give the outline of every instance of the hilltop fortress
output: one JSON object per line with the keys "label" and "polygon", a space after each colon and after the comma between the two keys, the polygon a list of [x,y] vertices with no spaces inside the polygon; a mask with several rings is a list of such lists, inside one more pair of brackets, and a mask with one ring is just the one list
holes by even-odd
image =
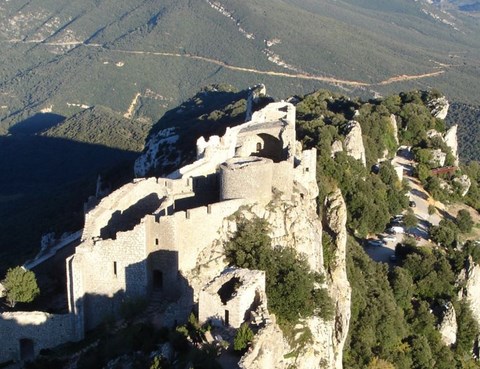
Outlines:
{"label": "hilltop fortress", "polygon": [[[178,307],[164,325],[171,325],[185,321],[192,309],[199,307],[202,319],[213,318],[236,327],[253,303],[265,305],[265,274],[257,271],[227,270],[209,283],[202,285],[192,284],[188,276],[194,275],[196,266],[202,263],[202,252],[218,239],[224,219],[232,215],[244,206],[267,205],[276,195],[288,199],[294,194],[299,198],[311,201],[317,197],[315,149],[302,151],[295,139],[295,107],[289,103],[282,102],[270,104],[254,114],[249,122],[227,129],[223,137],[214,136],[206,140],[202,137],[197,142],[197,160],[164,178],[137,179],[115,191],[97,203],[88,203],[81,243],[66,261],[69,314],[53,315],[40,312],[29,313],[23,312],[3,314],[0,320],[0,362],[12,359],[28,359],[38,354],[41,349],[54,346],[63,342],[81,340],[85,332],[97,326],[107,317],[117,315],[123,303],[129,299],[149,298],[154,291],[170,301],[178,300]],[[222,304],[209,296],[209,286],[229,283],[233,278],[238,278],[246,283],[237,296]],[[313,258],[309,260],[313,269],[322,268],[322,260]],[[205,301],[198,302],[205,295]]]}

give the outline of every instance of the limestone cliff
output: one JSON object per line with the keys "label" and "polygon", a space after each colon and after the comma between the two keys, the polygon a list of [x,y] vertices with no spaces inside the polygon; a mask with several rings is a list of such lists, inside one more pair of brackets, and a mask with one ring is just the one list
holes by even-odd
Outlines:
{"label": "limestone cliff", "polygon": [[458,166],[459,163],[458,148],[457,133],[458,125],[454,125],[444,134],[443,139],[446,145],[451,149],[452,153],[455,158],[455,166]]}
{"label": "limestone cliff", "polygon": [[364,166],[366,165],[366,158],[362,135],[362,130],[359,122],[355,121],[350,121],[348,128],[348,133],[346,134],[344,143],[346,148],[347,153],[354,158],[361,161]]}
{"label": "limestone cliff", "polygon": [[459,278],[460,282],[464,282],[464,288],[460,292],[460,297],[464,298],[469,304],[471,309],[473,318],[480,324],[480,265],[477,264],[470,258],[467,265]]}
{"label": "limestone cliff", "polygon": [[[292,198],[287,198],[278,193],[267,206],[257,205],[242,208],[235,217],[225,219],[222,227],[219,231],[219,239],[199,255],[196,269],[186,275],[194,291],[198,291],[202,286],[221,272],[226,266],[223,251],[223,245],[236,231],[238,218],[250,219],[257,216],[267,220],[270,226],[270,235],[275,246],[292,247],[306,256],[312,269],[327,276],[325,285],[335,304],[335,318],[331,321],[325,321],[318,317],[312,317],[302,322],[302,328],[308,327],[312,333],[312,343],[300,348],[291,347],[283,336],[274,318],[256,336],[252,350],[241,360],[241,367],[246,369],[263,368],[286,368],[292,364],[299,368],[312,369],[321,367],[335,369],[342,368],[342,351],[348,331],[350,316],[350,287],[346,273],[346,207],[339,190],[329,197],[326,206],[326,221],[335,241],[335,259],[328,271],[323,267],[322,224],[316,212],[315,198],[302,198],[295,190]],[[299,353],[296,358],[285,359],[284,356],[295,349]]]}
{"label": "limestone cliff", "polygon": [[455,344],[456,340],[457,332],[457,328],[456,313],[453,305],[450,301],[445,307],[445,311],[441,322],[438,328],[441,335],[442,342],[447,346],[451,346]]}
{"label": "limestone cliff", "polygon": [[390,117],[390,124],[392,128],[394,137],[394,139],[397,145],[399,144],[398,131],[398,126],[395,115],[393,114],[391,114]]}

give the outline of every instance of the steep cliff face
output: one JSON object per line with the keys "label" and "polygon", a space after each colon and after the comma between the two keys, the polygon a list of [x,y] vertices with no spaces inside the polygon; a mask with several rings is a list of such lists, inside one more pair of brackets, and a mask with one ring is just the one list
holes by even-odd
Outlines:
{"label": "steep cliff face", "polygon": [[441,335],[442,342],[447,346],[451,346],[455,344],[457,336],[457,328],[456,313],[453,304],[449,302],[445,307],[445,311],[441,322],[438,328]]}
{"label": "steep cliff face", "polygon": [[480,265],[477,264],[470,258],[466,267],[459,278],[462,282],[463,280],[465,286],[460,293],[461,297],[462,297],[469,303],[472,314],[474,319],[480,324]]}
{"label": "steep cliff face", "polygon": [[454,125],[447,131],[443,137],[445,143],[451,150],[455,158],[455,165],[458,166],[459,161],[458,150],[458,146],[457,135],[458,125]]}
{"label": "steep cliff face", "polygon": [[[292,347],[284,337],[274,318],[256,336],[252,351],[246,354],[241,363],[241,367],[246,369],[267,368],[286,368],[290,365],[304,369],[325,368],[338,369],[342,368],[342,354],[350,319],[350,287],[346,273],[346,221],[347,217],[346,206],[339,190],[328,197],[326,209],[326,223],[335,242],[334,259],[328,270],[324,268],[322,242],[322,223],[317,215],[315,199],[302,198],[295,190],[292,199],[286,199],[278,194],[267,206],[255,205],[241,209],[235,218],[225,219],[222,227],[219,231],[219,239],[199,256],[196,269],[186,276],[195,292],[221,272],[226,267],[223,245],[236,232],[238,216],[250,219],[256,216],[267,220],[270,226],[270,234],[273,246],[292,247],[306,256],[311,268],[326,276],[325,286],[335,305],[335,318],[330,321],[325,321],[318,317],[312,317],[303,321],[297,328],[301,330],[308,327],[312,334],[312,342],[302,347]],[[296,358],[285,359],[284,355],[296,350],[298,354]]]}
{"label": "steep cliff face", "polygon": [[347,153],[354,158],[361,161],[364,166],[366,165],[366,158],[362,135],[362,131],[360,123],[356,121],[350,121],[349,123],[348,132],[345,137],[344,143],[346,148]]}
{"label": "steep cliff face", "polygon": [[391,114],[390,117],[390,124],[392,128],[394,137],[394,139],[397,145],[399,144],[398,131],[398,126],[396,118],[394,114]]}

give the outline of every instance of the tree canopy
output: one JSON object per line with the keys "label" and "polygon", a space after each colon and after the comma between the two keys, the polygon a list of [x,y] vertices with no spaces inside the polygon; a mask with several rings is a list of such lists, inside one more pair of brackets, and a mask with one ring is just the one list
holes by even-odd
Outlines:
{"label": "tree canopy", "polygon": [[13,307],[19,302],[32,302],[40,293],[34,273],[19,266],[8,269],[6,276],[2,283],[5,289],[6,298],[10,306]]}

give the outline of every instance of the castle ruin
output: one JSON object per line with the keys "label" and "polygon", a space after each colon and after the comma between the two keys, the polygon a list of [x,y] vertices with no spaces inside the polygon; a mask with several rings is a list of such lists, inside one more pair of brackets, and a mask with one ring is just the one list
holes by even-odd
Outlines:
{"label": "castle ruin", "polygon": [[[181,297],[182,305],[176,312],[175,321],[184,321],[192,309],[198,305],[201,320],[222,316],[225,324],[225,305],[220,300],[206,305],[202,297],[212,293],[208,288],[194,290],[186,277],[198,264],[201,252],[217,240],[223,220],[236,212],[242,205],[267,204],[272,200],[274,190],[288,198],[294,190],[299,191],[302,198],[314,199],[318,194],[316,182],[316,149],[302,151],[295,139],[295,108],[291,103],[281,102],[270,104],[254,114],[249,122],[227,129],[223,137],[214,136],[206,140],[202,137],[197,142],[197,160],[163,178],[137,179],[114,192],[86,210],[85,224],[80,243],[74,254],[66,260],[69,315],[46,316],[24,326],[22,313],[1,314],[0,323],[0,362],[28,358],[21,350],[28,350],[28,357],[38,354],[40,349],[82,339],[85,331],[95,328],[107,317],[116,316],[124,302],[133,299],[148,299],[153,292],[160,292],[167,301],[174,301]],[[212,281],[212,285],[234,273],[240,273],[237,279],[250,280],[249,288],[239,288],[237,296],[226,302],[232,304],[227,324],[238,327],[251,305],[259,302],[259,296],[264,296],[264,273],[257,271],[248,278],[241,272],[229,271]],[[57,342],[52,342],[29,328],[41,321],[48,322],[43,328],[53,336],[59,332]],[[17,324],[16,333],[10,336],[11,327],[12,322]],[[7,351],[4,344],[7,340],[12,342]]]}

